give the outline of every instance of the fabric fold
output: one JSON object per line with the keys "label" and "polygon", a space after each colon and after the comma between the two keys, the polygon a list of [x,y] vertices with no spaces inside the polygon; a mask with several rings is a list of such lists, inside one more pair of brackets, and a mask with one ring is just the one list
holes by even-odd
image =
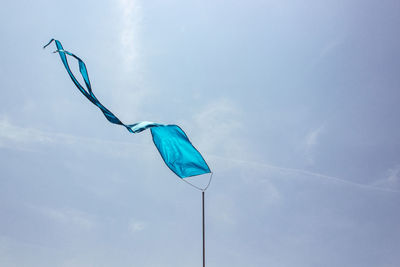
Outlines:
{"label": "fabric fold", "polygon": [[[212,172],[200,153],[191,143],[184,131],[178,125],[165,125],[148,121],[144,121],[132,124],[125,124],[121,121],[97,99],[92,90],[86,66],[84,62],[77,56],[65,50],[59,40],[52,39],[44,48],[48,46],[54,41],[58,50],[54,52],[59,54],[62,62],[71,79],[80,92],[93,104],[98,107],[109,122],[115,124],[123,126],[131,133],[139,133],[147,129],[151,131],[153,142],[165,163],[178,177],[184,178],[208,173]],[[78,61],[80,73],[85,83],[85,87],[81,85],[72,72],[68,63],[67,56],[71,56]]]}

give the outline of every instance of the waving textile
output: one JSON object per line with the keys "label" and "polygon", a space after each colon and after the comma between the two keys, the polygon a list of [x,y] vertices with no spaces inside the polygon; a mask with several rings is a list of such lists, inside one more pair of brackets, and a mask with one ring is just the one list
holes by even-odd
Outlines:
{"label": "waving textile", "polygon": [[[148,121],[144,121],[133,124],[124,124],[109,110],[97,99],[92,90],[85,63],[77,56],[63,49],[63,47],[60,41],[53,39],[43,48],[45,48],[54,41],[57,48],[56,52],[60,55],[61,60],[70,77],[75,85],[86,98],[100,109],[109,122],[123,126],[131,133],[138,133],[150,128],[154,143],[165,163],[178,177],[184,178],[209,173],[211,172],[207,164],[197,149],[193,146],[184,132],[178,125],[165,125]],[[66,55],[73,57],[79,62],[79,69],[86,86],[86,90],[76,79],[69,66]]]}

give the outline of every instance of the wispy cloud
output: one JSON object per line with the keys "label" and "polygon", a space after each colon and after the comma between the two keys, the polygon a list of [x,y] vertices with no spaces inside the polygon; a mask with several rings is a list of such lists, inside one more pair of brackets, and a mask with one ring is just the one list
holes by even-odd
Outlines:
{"label": "wispy cloud", "polygon": [[[280,172],[284,174],[286,173],[299,174],[308,177],[323,179],[363,189],[400,193],[399,190],[378,185],[362,184],[345,179],[301,169],[291,168],[272,165],[265,163],[261,163],[245,159],[247,154],[245,147],[245,140],[241,140],[236,134],[243,127],[241,117],[240,109],[227,99],[221,99],[205,107],[202,112],[195,116],[195,120],[201,131],[199,146],[209,153],[208,156],[218,159],[222,159],[235,164],[239,163],[254,167],[266,169],[272,169]],[[313,151],[318,144],[321,136],[325,130],[325,123],[318,127],[310,130],[304,139],[304,149],[306,157],[310,164],[314,163]],[[391,171],[390,179],[393,181],[398,181],[400,172],[400,167],[397,173],[396,169]],[[231,155],[240,155],[243,159],[235,159],[228,156]],[[276,192],[278,199],[279,197],[279,192]]]}
{"label": "wispy cloud", "polygon": [[396,183],[396,184],[400,182],[400,164],[398,165],[397,165],[393,168],[389,169],[388,172],[387,181],[390,183]]}
{"label": "wispy cloud", "polygon": [[36,129],[32,128],[24,128],[13,125],[7,118],[3,117],[0,120],[0,147],[4,147],[15,148],[22,150],[27,149],[24,145],[35,143],[43,144],[46,143],[50,143],[54,142],[54,138],[50,135],[44,133]]}
{"label": "wispy cloud", "polygon": [[[116,151],[104,149],[104,145],[109,145],[118,146],[121,148],[126,147],[128,152],[131,146],[144,148],[149,146],[130,142],[120,142],[95,138],[90,137],[76,136],[68,134],[50,132],[28,127],[23,127],[13,124],[5,117],[0,118],[0,147],[4,147],[21,150],[32,150],[32,145],[74,145],[74,144],[94,150],[113,155],[117,152]],[[119,148],[117,154],[120,155],[124,150]]]}
{"label": "wispy cloud", "polygon": [[119,77],[116,85],[112,91],[112,97],[115,107],[113,110],[119,117],[122,121],[129,123],[138,122],[134,120],[143,120],[142,116],[142,105],[145,100],[151,97],[152,89],[143,84],[147,83],[143,80],[145,71],[143,65],[142,55],[144,54],[141,48],[141,37],[140,39],[143,17],[142,7],[140,0],[118,0],[117,11],[120,15],[118,36],[119,40],[118,50],[119,52],[119,61],[116,67],[115,75]]}
{"label": "wispy cloud", "polygon": [[[295,173],[317,178],[326,179],[346,184],[360,188],[391,192],[400,193],[399,189],[400,185],[400,164],[388,169],[386,177],[378,180],[370,184],[363,184],[350,181],[345,179],[300,169],[282,167],[258,162],[227,157],[220,153],[216,153],[218,146],[222,145],[228,151],[230,146],[238,146],[237,139],[226,140],[230,133],[241,127],[239,121],[232,120],[223,122],[222,128],[217,129],[220,122],[234,112],[230,104],[225,103],[220,106],[212,105],[210,110],[202,112],[197,119],[197,123],[202,125],[210,122],[211,124],[207,125],[205,131],[200,137],[202,141],[201,146],[211,152],[207,156],[220,160],[228,161],[235,164],[243,164],[254,167],[272,169],[285,173]],[[76,136],[59,133],[55,133],[43,131],[37,129],[20,127],[12,124],[4,117],[0,119],[0,147],[5,147],[23,150],[29,150],[29,144],[49,144],[53,143],[89,145],[94,149],[99,149],[99,144],[109,143],[114,145],[131,146],[149,147],[146,145],[134,144],[130,142],[118,142],[106,140]],[[321,133],[324,127],[322,126],[308,133],[305,143],[311,147],[317,144],[318,137]],[[115,154],[115,152],[106,150],[107,153]],[[118,155],[121,155],[121,150],[118,150]],[[240,153],[235,155],[241,155]]]}
{"label": "wispy cloud", "polygon": [[322,131],[324,127],[324,125],[320,126],[320,127],[309,132],[306,137],[306,143],[307,147],[311,147],[316,145],[318,140],[318,138]]}
{"label": "wispy cloud", "polygon": [[311,66],[314,67],[315,67],[319,64],[330,54],[344,43],[344,38],[338,38],[328,42],[321,48],[320,52],[317,57],[313,61]]}
{"label": "wispy cloud", "polygon": [[243,127],[241,119],[242,113],[238,106],[228,99],[220,99],[205,106],[194,118],[198,128],[199,128],[200,138],[199,147],[202,147],[202,150],[208,151],[212,153],[218,152],[218,154],[224,154],[228,155],[237,154],[243,154],[245,149],[244,142],[237,133]]}
{"label": "wispy cloud", "polygon": [[133,234],[135,234],[136,233],[144,230],[146,226],[145,222],[132,219],[129,224],[129,231]]}
{"label": "wispy cloud", "polygon": [[[210,155],[211,157],[222,160],[227,161],[236,165],[238,164],[242,164],[252,168],[252,169],[257,168],[268,170],[268,169],[280,172],[282,174],[299,174],[305,177],[323,179],[348,185],[360,189],[364,189],[382,191],[396,193],[400,193],[400,190],[384,187],[386,186],[380,186],[380,183],[368,184],[363,184],[354,182],[350,180],[323,174],[301,169],[292,168],[277,166],[265,163],[230,158],[213,155]],[[393,180],[399,181],[400,167],[398,172],[396,172],[396,178],[389,176]]]}
{"label": "wispy cloud", "polygon": [[214,199],[212,200],[219,204],[218,205],[217,207],[211,207],[210,211],[210,215],[213,219],[214,221],[218,221],[219,223],[227,226],[232,225],[236,225],[237,223],[237,216],[235,213],[235,199],[228,195],[219,193]]}
{"label": "wispy cloud", "polygon": [[122,12],[121,21],[122,19],[122,25],[120,37],[120,41],[123,49],[124,59],[127,66],[132,67],[132,63],[138,61],[139,49],[140,42],[138,41],[140,26],[142,19],[142,14],[140,1],[136,0],[120,0],[119,2],[120,8]]}
{"label": "wispy cloud", "polygon": [[92,216],[85,212],[79,210],[73,209],[67,208],[69,209],[58,209],[46,207],[43,207],[28,205],[29,208],[41,214],[56,223],[73,226],[89,230],[95,226],[95,222]]}
{"label": "wispy cloud", "polygon": [[312,129],[306,136],[304,142],[304,152],[306,159],[309,164],[314,164],[314,150],[317,145],[319,141],[319,139],[324,130],[325,127],[326,126],[322,125],[315,129]]}
{"label": "wispy cloud", "polygon": [[400,164],[398,164],[388,169],[384,178],[376,180],[376,181],[371,184],[371,186],[376,186],[386,188],[390,190],[400,190]]}

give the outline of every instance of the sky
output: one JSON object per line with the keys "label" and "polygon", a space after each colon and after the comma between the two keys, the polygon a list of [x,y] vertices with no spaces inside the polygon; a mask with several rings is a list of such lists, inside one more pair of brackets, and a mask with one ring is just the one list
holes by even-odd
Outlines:
{"label": "sky", "polygon": [[[86,63],[94,92],[100,101],[124,122],[152,121],[167,124],[177,124],[184,129],[193,144],[201,153],[214,173],[211,185],[206,192],[206,266],[341,267],[392,267],[400,265],[400,214],[400,128],[398,122],[400,91],[400,56],[399,49],[400,2],[393,0],[318,0],[224,1],[217,0],[189,1],[174,0],[36,1],[1,1],[0,13],[0,219],[0,267],[103,267],[107,266],[184,267],[201,266],[201,193],[183,182],[166,167],[152,142],[149,130],[133,136],[122,127],[108,123],[99,110],[88,102],[73,85],[52,46],[41,49],[52,37],[60,40],[66,49],[82,58]],[[209,176],[191,178],[192,182],[206,183]],[[71,67],[77,72],[77,64],[71,60]]]}

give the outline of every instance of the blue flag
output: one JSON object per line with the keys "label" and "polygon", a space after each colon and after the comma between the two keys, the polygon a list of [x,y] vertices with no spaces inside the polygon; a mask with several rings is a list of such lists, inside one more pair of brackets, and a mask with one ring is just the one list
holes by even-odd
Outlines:
{"label": "blue flag", "polygon": [[[184,132],[178,125],[164,125],[152,122],[145,121],[133,124],[123,124],[114,114],[101,104],[94,94],[92,90],[86,66],[84,62],[77,56],[69,52],[64,50],[60,41],[53,39],[43,48],[45,48],[54,41],[57,48],[55,52],[59,53],[62,62],[70,77],[75,85],[87,99],[99,108],[109,122],[123,126],[131,133],[138,133],[150,128],[154,143],[165,163],[175,174],[181,178],[189,177],[204,174],[212,172],[197,149],[193,146]],[[73,57],[78,61],[80,72],[85,83],[86,89],[76,79],[69,66],[66,55]]]}

